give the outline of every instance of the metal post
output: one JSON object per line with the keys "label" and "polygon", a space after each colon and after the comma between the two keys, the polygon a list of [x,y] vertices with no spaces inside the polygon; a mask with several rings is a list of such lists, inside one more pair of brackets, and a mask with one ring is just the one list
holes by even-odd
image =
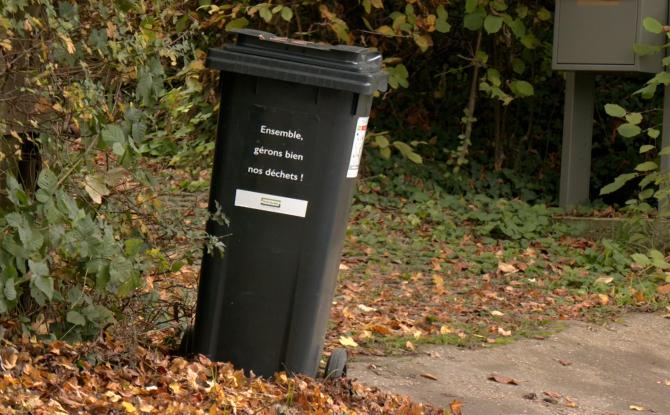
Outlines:
{"label": "metal post", "polygon": [[589,192],[593,123],[595,74],[588,72],[566,72],[565,100],[561,170],[559,205],[564,208],[574,206],[589,201]]}

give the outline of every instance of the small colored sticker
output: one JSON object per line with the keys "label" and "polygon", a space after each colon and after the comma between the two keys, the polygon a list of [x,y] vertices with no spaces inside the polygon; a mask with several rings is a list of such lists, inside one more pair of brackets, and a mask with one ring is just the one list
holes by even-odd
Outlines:
{"label": "small colored sticker", "polygon": [[360,165],[364,143],[364,141],[367,130],[368,121],[369,117],[359,117],[357,122],[349,165],[347,173],[347,178],[353,178],[357,177]]}

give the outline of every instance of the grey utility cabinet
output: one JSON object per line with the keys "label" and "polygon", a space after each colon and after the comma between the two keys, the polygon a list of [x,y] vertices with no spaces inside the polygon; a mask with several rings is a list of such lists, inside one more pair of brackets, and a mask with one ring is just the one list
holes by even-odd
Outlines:
{"label": "grey utility cabinet", "polygon": [[654,73],[662,70],[660,54],[648,56],[639,56],[634,53],[632,48],[635,43],[658,45],[663,44],[664,36],[647,32],[644,28],[642,22],[645,17],[652,17],[665,24],[668,18],[668,0],[556,0],[553,54],[553,66],[555,70],[604,72],[602,71],[639,72],[647,72]]}

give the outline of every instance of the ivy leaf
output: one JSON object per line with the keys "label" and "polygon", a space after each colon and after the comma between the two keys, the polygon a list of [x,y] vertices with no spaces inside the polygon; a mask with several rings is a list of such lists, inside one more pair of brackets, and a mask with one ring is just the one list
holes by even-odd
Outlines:
{"label": "ivy leaf", "polygon": [[662,48],[658,46],[649,45],[647,44],[636,43],[633,45],[633,49],[634,53],[640,56],[644,56],[656,54],[662,50]]}
{"label": "ivy leaf", "polygon": [[649,254],[649,258],[651,259],[652,265],[660,269],[666,269],[670,268],[670,264],[665,260],[665,256],[659,251],[655,249],[651,249],[648,254]]}
{"label": "ivy leaf", "polygon": [[639,150],[640,155],[641,154],[646,153],[656,148],[656,146],[652,145],[642,145]]}
{"label": "ivy leaf", "polygon": [[104,127],[101,134],[103,142],[111,147],[115,143],[120,143],[124,145],[126,144],[126,136],[123,130],[119,125],[115,124],[109,124]]}
{"label": "ivy leaf", "polygon": [[634,113],[630,113],[625,116],[626,121],[630,122],[629,123],[637,125],[641,123],[643,119],[642,114],[635,112]]}
{"label": "ivy leaf", "polygon": [[37,288],[50,300],[52,300],[54,293],[54,282],[53,278],[46,276],[36,276],[38,277],[33,277],[32,281]]}
{"label": "ivy leaf", "polygon": [[498,32],[502,28],[503,20],[501,17],[492,15],[487,15],[484,21],[484,28],[488,34],[493,34]]}
{"label": "ivy leaf", "polygon": [[234,19],[230,21],[226,24],[225,29],[227,31],[231,31],[235,29],[239,29],[247,27],[249,23],[248,19],[247,19],[243,17],[235,19]]}
{"label": "ivy leaf", "polygon": [[614,117],[621,118],[625,116],[627,112],[624,108],[616,104],[606,104],[604,107],[606,113],[610,116]]}
{"label": "ivy leaf", "polygon": [[3,292],[5,298],[10,301],[14,301],[17,297],[17,293],[14,280],[15,279],[11,278],[7,280],[6,279],[4,287]]}
{"label": "ivy leaf", "polygon": [[635,168],[636,171],[643,172],[647,172],[652,171],[658,169],[658,165],[656,162],[652,161],[647,161],[637,165]]}
{"label": "ivy leaf", "polygon": [[651,17],[647,17],[643,19],[643,26],[647,31],[652,33],[659,34],[663,31],[663,25],[657,20]]}
{"label": "ivy leaf", "polygon": [[281,9],[281,13],[280,14],[282,18],[283,19],[288,22],[290,22],[293,16],[293,10],[289,7],[285,7]]}
{"label": "ivy leaf", "polygon": [[57,188],[58,179],[56,175],[48,168],[43,168],[40,173],[38,179],[38,185],[41,190],[43,190],[49,194],[54,194]]}
{"label": "ivy leaf", "polygon": [[534,90],[533,85],[525,81],[518,80],[510,81],[510,87],[512,91],[516,96],[521,97],[528,97],[534,95]]}
{"label": "ivy leaf", "polygon": [[620,135],[626,138],[630,138],[638,135],[642,132],[641,131],[640,127],[634,124],[628,123],[622,123],[617,129]]}
{"label": "ivy leaf", "polygon": [[647,266],[651,265],[651,261],[650,260],[646,255],[639,253],[635,253],[631,255],[632,260],[637,264],[641,265],[642,266]]}
{"label": "ivy leaf", "polygon": [[465,7],[465,11],[468,15],[469,14],[473,13],[476,9],[478,5],[478,0],[466,0]]}
{"label": "ivy leaf", "polygon": [[260,17],[267,23],[271,23],[269,22],[271,21],[273,16],[271,11],[269,7],[265,4],[262,4],[259,10]]}
{"label": "ivy leaf", "polygon": [[617,176],[613,182],[603,187],[600,191],[600,196],[612,193],[618,190],[622,187],[629,181],[637,177],[639,175],[636,173],[628,173]]}
{"label": "ivy leaf", "polygon": [[471,14],[466,14],[464,18],[464,27],[469,30],[474,31],[479,31],[482,27],[484,19],[483,13],[478,12]]}
{"label": "ivy leaf", "polygon": [[80,313],[78,311],[72,310],[67,313],[66,317],[66,321],[74,325],[83,326],[87,325],[86,324],[86,320],[84,316]]}

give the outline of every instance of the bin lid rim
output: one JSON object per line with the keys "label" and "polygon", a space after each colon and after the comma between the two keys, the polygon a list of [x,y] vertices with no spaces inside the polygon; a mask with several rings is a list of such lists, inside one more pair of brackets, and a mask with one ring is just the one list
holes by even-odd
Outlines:
{"label": "bin lid rim", "polygon": [[210,49],[206,63],[209,68],[249,75],[301,83],[330,88],[346,90],[357,93],[370,94],[377,90],[386,92],[388,80],[388,74],[380,69],[374,72],[361,72],[349,71],[323,66],[308,65],[300,62],[280,61],[264,56],[242,53],[238,50],[225,49]]}
{"label": "bin lid rim", "polygon": [[[376,50],[368,47],[312,42],[278,36],[272,33],[251,29],[235,29],[230,31],[238,35],[237,43],[225,45],[222,49],[246,54],[257,55],[280,60],[296,62],[311,65],[362,73],[372,73],[381,71],[382,55]],[[210,49],[212,52],[220,49]]]}

